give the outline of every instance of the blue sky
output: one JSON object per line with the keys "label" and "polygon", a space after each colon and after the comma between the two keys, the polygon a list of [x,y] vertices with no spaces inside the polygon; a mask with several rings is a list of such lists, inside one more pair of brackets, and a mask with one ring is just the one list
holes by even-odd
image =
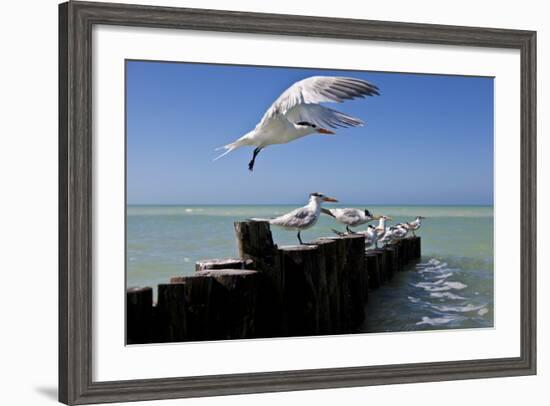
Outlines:
{"label": "blue sky", "polygon": [[[303,203],[310,192],[318,191],[338,198],[342,203],[389,204],[493,204],[493,78],[308,69],[234,66],[135,61],[127,61],[127,200],[129,204],[270,204]],[[247,170],[247,164],[252,154],[252,147],[243,147],[217,161],[212,161],[219,153],[215,148],[231,142],[252,129],[275,99],[294,82],[313,75],[348,76],[367,80],[379,87],[381,95],[337,104],[329,103],[330,107],[366,121],[365,127],[338,130],[336,136],[311,135],[292,143],[267,147],[259,154],[253,174]]]}

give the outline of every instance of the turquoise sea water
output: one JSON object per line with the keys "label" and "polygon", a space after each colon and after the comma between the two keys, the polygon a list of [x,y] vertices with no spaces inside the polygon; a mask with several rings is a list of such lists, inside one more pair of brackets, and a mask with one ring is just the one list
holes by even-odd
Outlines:
{"label": "turquoise sea water", "polygon": [[[411,272],[400,273],[388,284],[370,294],[367,310],[368,316],[362,330],[371,332],[453,328],[493,327],[493,206],[352,206],[369,208],[375,214],[384,214],[393,217],[392,223],[411,220],[418,215],[426,216],[419,234],[422,238],[422,260],[411,266]],[[193,274],[195,261],[208,258],[236,257],[233,222],[253,217],[271,217],[287,212],[296,206],[180,205],[182,206],[127,206],[127,286],[152,286],[169,281],[170,277]],[[344,229],[324,214],[315,227],[302,233],[303,241],[332,234],[331,228]],[[280,245],[296,244],[296,234],[272,227],[275,242]]]}

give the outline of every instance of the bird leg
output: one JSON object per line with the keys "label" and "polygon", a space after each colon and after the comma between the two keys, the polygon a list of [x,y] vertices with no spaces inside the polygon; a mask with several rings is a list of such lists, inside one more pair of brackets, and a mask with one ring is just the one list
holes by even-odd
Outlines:
{"label": "bird leg", "polygon": [[298,239],[301,245],[305,245],[304,244],[301,238],[300,231],[298,231],[297,236]]}
{"label": "bird leg", "polygon": [[250,161],[248,165],[248,169],[251,171],[253,171],[254,166],[255,162],[255,160],[257,156],[262,149],[262,147],[258,147],[254,149],[253,154],[252,160]]}
{"label": "bird leg", "polygon": [[337,230],[333,229],[330,230],[334,231],[332,232],[338,235],[339,236],[345,236],[346,234]]}
{"label": "bird leg", "polygon": [[350,229],[348,225],[346,225],[346,230],[349,232],[347,233],[353,234],[357,234],[352,230]]}

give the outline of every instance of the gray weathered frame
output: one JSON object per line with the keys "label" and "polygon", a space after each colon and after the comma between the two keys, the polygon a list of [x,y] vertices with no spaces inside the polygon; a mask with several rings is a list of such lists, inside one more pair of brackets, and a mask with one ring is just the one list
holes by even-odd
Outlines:
{"label": "gray weathered frame", "polygon": [[[221,395],[433,381],[527,375],[536,374],[536,32],[528,31],[343,19],[224,11],[80,2],[71,2],[59,5],[59,401],[69,404],[79,404]],[[521,356],[513,358],[308,370],[122,381],[96,382],[92,380],[91,300],[92,296],[92,143],[91,100],[92,28],[95,24],[320,37],[519,49],[521,54],[521,331]]]}

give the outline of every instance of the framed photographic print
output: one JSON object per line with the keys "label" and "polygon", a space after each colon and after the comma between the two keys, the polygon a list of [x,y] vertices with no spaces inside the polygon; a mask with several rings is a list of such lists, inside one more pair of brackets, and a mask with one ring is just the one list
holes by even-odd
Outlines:
{"label": "framed photographic print", "polygon": [[60,178],[60,402],[71,404],[142,400],[536,374],[535,251],[536,32],[526,31],[68,1],[59,6]]}

